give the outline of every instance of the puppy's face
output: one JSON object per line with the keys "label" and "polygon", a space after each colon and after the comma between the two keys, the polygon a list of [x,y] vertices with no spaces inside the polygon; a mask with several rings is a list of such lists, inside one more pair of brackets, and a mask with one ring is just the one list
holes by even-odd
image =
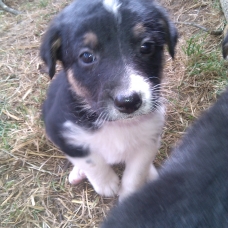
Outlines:
{"label": "puppy's face", "polygon": [[44,38],[41,50],[41,56],[47,64],[49,68],[50,77],[54,76],[56,59],[62,61],[65,72],[72,91],[77,99],[83,103],[87,109],[97,114],[100,120],[114,120],[127,118],[131,118],[138,115],[147,114],[155,109],[158,104],[159,90],[159,86],[161,78],[162,62],[164,45],[168,44],[169,52],[173,58],[177,35],[176,30],[169,21],[164,11],[150,1],[145,0],[140,2],[133,0],[78,0],[63,10],[52,23]]}

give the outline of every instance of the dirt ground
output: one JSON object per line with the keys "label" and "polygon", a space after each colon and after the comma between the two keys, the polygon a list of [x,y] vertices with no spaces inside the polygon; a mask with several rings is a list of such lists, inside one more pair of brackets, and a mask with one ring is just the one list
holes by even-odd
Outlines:
{"label": "dirt ground", "polygon": [[[5,3],[14,8],[23,12],[23,14],[16,16],[0,10],[0,160],[0,219],[1,227],[41,227],[45,228],[84,227],[97,227],[109,210],[116,202],[117,198],[105,198],[96,194],[90,184],[86,181],[76,186],[68,184],[68,175],[71,168],[62,153],[57,149],[45,138],[43,122],[40,117],[40,108],[50,80],[45,72],[45,67],[39,56],[39,49],[41,38],[50,20],[70,1],[56,0],[6,0]],[[205,109],[213,102],[228,83],[227,71],[228,65],[221,57],[221,47],[222,35],[216,36],[210,35],[198,28],[191,25],[182,24],[183,22],[194,23],[215,30],[223,29],[225,25],[225,20],[219,5],[219,0],[160,0],[161,4],[165,6],[179,31],[179,40],[174,61],[165,53],[165,59],[163,89],[163,95],[166,100],[167,112],[161,147],[154,164],[159,167],[168,156],[170,152],[191,122]],[[123,167],[118,166],[114,168],[121,175]]]}

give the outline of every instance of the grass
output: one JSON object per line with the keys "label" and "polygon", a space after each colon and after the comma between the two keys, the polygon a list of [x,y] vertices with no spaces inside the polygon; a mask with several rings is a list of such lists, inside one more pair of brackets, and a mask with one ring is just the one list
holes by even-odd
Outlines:
{"label": "grass", "polygon": [[208,51],[206,47],[207,43],[204,42],[208,35],[207,35],[198,34],[193,36],[185,43],[187,43],[186,47],[184,49],[185,54],[189,57],[189,61],[188,66],[189,75],[198,75],[199,77],[203,74],[206,75],[210,74],[220,78],[225,79],[227,75],[227,66],[226,61],[221,58],[221,52],[220,48],[216,47],[213,47],[213,49],[209,51]]}
{"label": "grass", "polygon": [[40,0],[40,2],[39,6],[44,8],[48,6],[49,2],[48,0]]}
{"label": "grass", "polygon": [[212,8],[213,6],[216,10],[221,11],[221,7],[220,2],[219,0],[215,0],[213,1],[212,2]]}
{"label": "grass", "polygon": [[187,68],[188,76],[198,78],[198,81],[202,81],[204,82],[209,80],[213,81],[213,88],[216,90],[215,93],[218,94],[221,92],[228,83],[227,71],[228,67],[227,61],[224,60],[221,56],[221,49],[220,45],[214,45],[210,46],[208,42],[209,35],[200,33],[195,35],[194,35],[187,40],[186,44],[183,48],[184,53],[187,55],[188,59]]}
{"label": "grass", "polygon": [[9,132],[14,131],[18,129],[18,125],[14,123],[12,123],[12,124],[8,122],[6,124],[4,121],[0,121],[0,135],[2,142],[2,148],[9,150],[11,147],[9,143],[8,144],[8,140],[10,136]]}
{"label": "grass", "polygon": [[[51,1],[47,0],[21,1],[9,1],[10,6],[26,13],[16,17],[4,12],[0,11],[0,40],[1,44],[0,53],[0,162],[0,227],[29,227],[49,227],[53,228],[76,227],[98,227],[110,208],[115,204],[116,198],[105,198],[96,194],[90,184],[86,181],[76,186],[68,184],[68,175],[71,169],[62,153],[46,139],[40,113],[42,101],[44,100],[49,81],[49,77],[39,70],[45,68],[39,57],[39,47],[41,38],[49,22],[69,1]],[[193,120],[216,99],[218,93],[222,91],[227,84],[227,63],[222,60],[220,46],[222,38],[206,35],[195,28],[179,25],[178,29],[181,35],[179,39],[175,60],[171,60],[167,53],[164,72],[164,95],[167,100],[167,118],[162,139],[161,148],[155,162],[156,166],[160,166],[169,155],[172,148]],[[182,1],[176,4],[169,4],[169,0],[163,0],[165,4],[173,14],[174,20],[191,21],[194,17],[195,23],[216,28],[222,27],[224,20],[219,13],[219,8],[208,2],[202,1]],[[114,169],[121,175],[123,168],[118,166]]]}

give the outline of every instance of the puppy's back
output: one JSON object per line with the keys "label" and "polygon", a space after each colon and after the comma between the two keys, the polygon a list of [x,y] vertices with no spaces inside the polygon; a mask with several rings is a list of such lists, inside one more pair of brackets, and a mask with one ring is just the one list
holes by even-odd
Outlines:
{"label": "puppy's back", "polygon": [[179,147],[173,153],[170,159],[164,165],[160,172],[160,176],[158,180],[145,186],[142,190],[128,198],[118,206],[113,209],[102,227],[105,228],[152,227],[167,227],[178,228],[203,227],[207,228],[211,227],[216,228],[228,227],[228,89],[212,108],[211,108],[188,130]]}

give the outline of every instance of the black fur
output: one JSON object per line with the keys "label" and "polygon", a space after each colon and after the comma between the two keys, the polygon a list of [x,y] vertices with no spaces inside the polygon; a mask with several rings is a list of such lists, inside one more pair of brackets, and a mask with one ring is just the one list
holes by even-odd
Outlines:
{"label": "black fur", "polygon": [[[151,1],[143,0],[139,1],[135,0],[121,0],[120,15],[116,16],[104,9],[101,0],[77,0],[67,7],[55,18],[44,36],[41,47],[41,57],[48,66],[50,78],[54,77],[56,61],[61,60],[63,67],[63,71],[57,75],[50,85],[46,100],[43,106],[43,116],[48,137],[65,153],[73,157],[79,157],[88,154],[87,148],[73,148],[67,145],[61,133],[63,130],[63,124],[67,119],[91,131],[96,130],[99,126],[93,125],[98,117],[107,107],[107,103],[113,102],[113,91],[121,86],[125,83],[123,78],[126,64],[130,65],[144,76],[150,80],[153,85],[159,85],[161,78],[163,50],[165,44],[167,44],[170,55],[174,57],[174,50],[177,40],[177,33],[175,28],[168,18],[165,11]],[[85,99],[72,91],[67,76],[67,70],[72,70],[75,79],[79,82],[82,87],[89,91],[90,96]],[[138,50],[142,41],[145,36],[150,38],[154,49],[153,54],[143,55]],[[96,48],[88,47],[83,44],[83,37],[86,32],[92,32],[96,34],[99,44]],[[81,59],[81,54],[88,49],[96,56],[96,60],[91,64],[84,64]],[[140,22],[145,26],[146,30],[142,37],[134,38],[131,28]],[[157,89],[157,99],[159,96],[159,90]],[[85,109],[86,104],[89,108]]]}
{"label": "black fur", "polygon": [[159,179],[147,185],[141,190],[128,198],[113,209],[102,226],[102,228],[132,228],[136,227],[145,228],[207,228],[228,228],[228,89],[211,109],[209,109],[187,132],[180,144],[174,151],[161,170]]}
{"label": "black fur", "polygon": [[[225,58],[225,60],[228,56],[228,31],[227,31],[224,37],[223,43],[222,44],[222,48],[223,58]],[[228,25],[227,28],[226,30],[228,30]]]}
{"label": "black fur", "polygon": [[[78,66],[78,57],[82,44],[82,35],[87,31],[92,31],[99,35],[100,47],[94,51],[101,52],[101,55],[110,58],[104,59],[99,64],[99,71],[106,70],[106,65],[109,61],[114,60],[112,68],[116,70],[116,66],[121,66],[120,60],[115,58],[119,56],[117,38],[122,41],[122,45],[125,45],[124,54],[131,59],[135,53],[135,50],[141,40],[133,40],[132,35],[129,31],[131,27],[138,22],[142,22],[147,28],[147,32],[152,38],[156,46],[156,53],[153,57],[148,59],[151,63],[150,69],[148,69],[149,74],[159,75],[160,71],[161,55],[164,43],[166,42],[171,56],[174,57],[174,50],[177,40],[177,33],[175,28],[168,18],[165,11],[160,7],[156,5],[151,1],[143,0],[139,1],[133,0],[124,0],[120,1],[121,5],[121,21],[117,25],[116,21],[111,13],[107,12],[102,5],[102,1],[98,0],[80,0],[74,2],[63,10],[53,21],[44,37],[41,48],[41,56],[49,68],[49,74],[51,78],[54,76],[56,60],[62,61],[65,69],[67,69],[73,66],[77,72],[77,76],[82,77],[88,70]],[[145,65],[144,61],[138,56],[137,60]],[[163,28],[160,23],[161,21],[163,25]],[[59,40],[61,42],[54,43]],[[121,72],[122,69],[117,69]]]}
{"label": "black fur", "polygon": [[[74,148],[65,142],[64,138],[62,137],[61,132],[63,129],[63,122],[66,120],[74,121],[76,124],[81,125],[88,128],[92,128],[92,124],[95,118],[95,115],[88,115],[83,109],[80,105],[75,104],[75,99],[73,95],[70,91],[66,76],[62,71],[52,82],[50,86],[48,91],[47,98],[43,105],[43,115],[45,123],[46,128],[46,132],[51,141],[55,143],[65,153],[72,157],[79,157],[84,156],[88,154],[87,148]],[[77,116],[80,116],[80,118],[76,119]]]}

